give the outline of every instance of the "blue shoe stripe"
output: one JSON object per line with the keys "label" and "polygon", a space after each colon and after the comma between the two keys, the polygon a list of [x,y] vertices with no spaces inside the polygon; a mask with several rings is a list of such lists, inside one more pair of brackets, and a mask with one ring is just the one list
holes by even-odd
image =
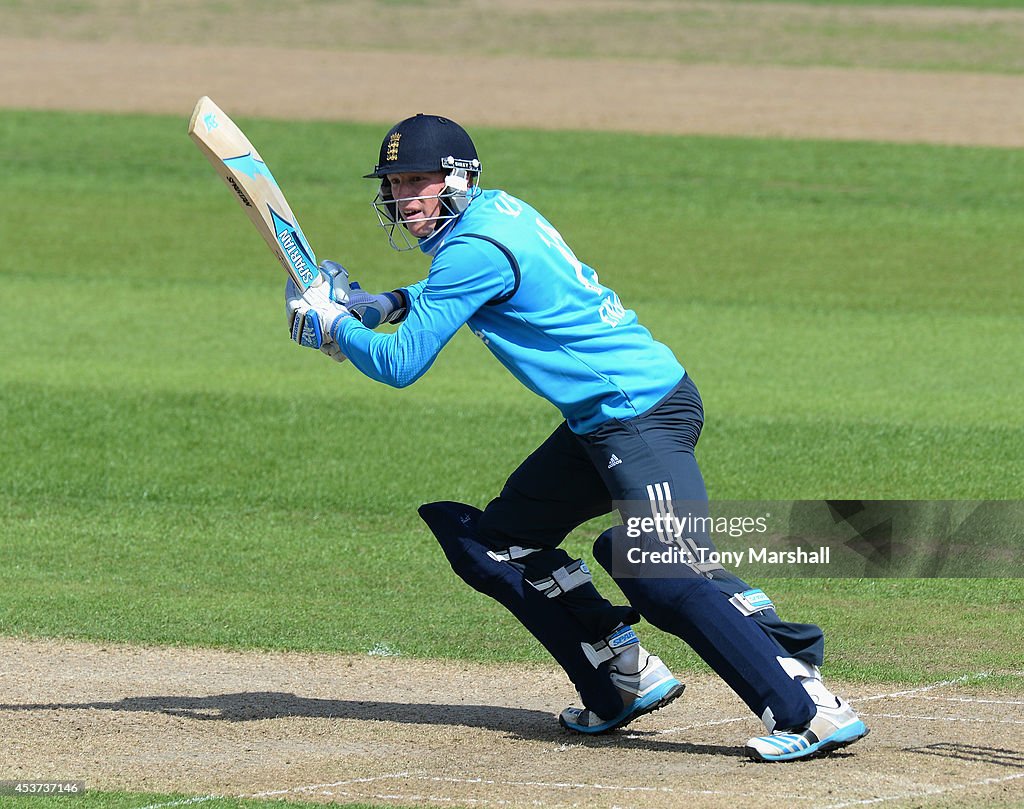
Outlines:
{"label": "blue shoe stripe", "polygon": [[782,738],[774,736],[762,737],[762,740],[770,744],[778,749],[783,753],[791,751],[791,747],[783,743]]}
{"label": "blue shoe stripe", "polygon": [[788,753],[797,752],[804,748],[809,746],[810,744],[804,737],[797,734],[788,734],[776,736],[764,737],[764,740],[772,744],[784,753]]}
{"label": "blue shoe stripe", "polygon": [[[867,727],[859,720],[838,730],[833,734],[813,744],[809,743],[805,738],[796,734],[781,734],[777,736],[758,737],[762,740],[780,749],[780,754],[762,754],[763,759],[771,761],[782,761],[795,759],[811,755],[824,747],[856,740],[867,733]],[[803,747],[798,743],[788,748],[783,740],[799,740]]]}

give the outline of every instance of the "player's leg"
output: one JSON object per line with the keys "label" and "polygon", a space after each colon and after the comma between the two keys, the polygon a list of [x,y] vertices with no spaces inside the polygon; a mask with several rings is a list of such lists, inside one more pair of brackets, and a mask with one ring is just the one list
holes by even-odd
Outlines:
{"label": "player's leg", "polygon": [[591,709],[591,732],[598,733],[620,727],[640,715],[659,709],[680,695],[684,688],[657,656],[644,649],[631,625],[640,618],[633,608],[612,606],[595,588],[587,572],[585,581],[576,573],[579,586],[560,586],[557,581],[585,563],[573,559],[567,567],[559,567],[568,556],[558,546],[570,531],[590,519],[611,512],[612,504],[601,476],[594,469],[584,449],[565,422],[512,473],[498,497],[489,503],[481,519],[481,530],[495,544],[528,543],[541,549],[521,559],[524,578],[535,587],[540,587],[580,624],[582,633],[577,644],[599,677],[608,677],[619,693],[618,712],[608,712],[608,705],[598,705],[578,688],[584,706]]}
{"label": "player's leg", "polygon": [[[749,740],[747,751],[752,757],[762,760],[781,760],[803,757],[814,752],[824,752],[853,742],[867,734],[868,730],[847,702],[830,691],[822,681],[820,668],[824,654],[824,634],[818,625],[782,620],[771,600],[760,588],[753,587],[732,572],[719,568],[704,573],[741,614],[754,620],[779,649],[777,661],[788,676],[802,686],[815,705],[816,712],[809,725],[813,730],[783,745],[786,749],[780,753],[778,738]],[[681,497],[688,503],[706,495],[703,480],[690,446],[666,455],[678,467]],[[670,424],[678,420],[680,413],[702,409],[696,387],[682,393],[683,404],[667,417]],[[640,421],[639,429],[648,444],[656,446],[665,427],[653,419]],[[695,541],[711,549],[715,548],[711,538],[705,534]]]}
{"label": "player's leg", "polygon": [[[596,471],[600,469],[607,488],[615,492],[614,503],[625,523],[630,517],[644,518],[662,514],[708,516],[708,498],[704,481],[694,454],[703,423],[702,403],[696,387],[687,376],[677,392],[652,413],[624,423],[613,423],[583,440]],[[719,564],[705,564],[696,568],[722,591],[736,608],[753,619],[778,646],[780,656],[796,658],[814,667],[822,664],[824,641],[822,630],[816,625],[782,621],[765,592],[751,586]],[[675,541],[684,543],[681,547],[696,555],[702,547],[707,552],[717,550],[707,531],[694,531]],[[622,461],[612,466],[603,461],[614,454]],[[675,539],[662,535],[661,540]]]}
{"label": "player's leg", "polygon": [[[439,502],[421,505],[419,513],[439,542],[455,573],[474,589],[500,602],[529,630],[563,668],[578,690],[588,702],[611,714],[620,711],[620,695],[606,672],[595,669],[583,652],[581,642],[583,634],[580,624],[569,611],[531,585],[515,561],[531,550],[521,546],[495,547],[480,536],[478,525],[482,512],[474,507],[454,502]],[[629,618],[634,614],[631,608],[621,608]],[[571,561],[566,553],[562,567]]]}
{"label": "player's leg", "polygon": [[[633,606],[653,624],[684,639],[733,689],[764,722],[770,734],[779,729],[805,731],[811,736],[784,742],[785,757],[797,757],[854,741],[867,731],[845,703],[835,700],[821,704],[821,691],[807,679],[797,679],[795,665],[812,669],[820,659],[821,633],[816,626],[783,623],[760,592],[713,564],[638,565],[629,550],[664,551],[666,535],[647,534],[631,539],[623,525],[604,533],[595,545],[595,557],[611,573]],[[700,398],[692,384],[687,379],[677,392],[652,412],[629,422],[611,423],[583,440],[595,468],[599,470],[624,519],[691,512],[699,516],[706,503],[704,484],[693,453],[702,423]],[[750,741],[748,752],[756,758],[775,760],[764,750],[778,743],[772,736],[773,742]],[[686,551],[702,546],[713,550],[709,536],[694,534],[687,538]],[[802,652],[811,659],[802,663],[791,656],[793,652]],[[622,461],[614,466],[602,462],[613,454]],[[812,731],[825,733],[825,737],[811,743]]]}
{"label": "player's leg", "polygon": [[[643,650],[631,625],[640,616],[630,607],[613,606],[596,591],[584,561],[572,558],[557,546],[574,527],[612,509],[606,490],[564,423],[511,475],[499,496],[482,512],[457,504],[429,504],[420,511],[438,538],[457,573],[472,586],[501,602],[534,634],[568,673],[585,703],[614,726],[660,706],[681,693],[682,687],[656,657]],[[641,684],[636,676],[641,667],[647,673]]]}
{"label": "player's leg", "polygon": [[[657,656],[643,648],[632,626],[641,617],[633,608],[612,606],[595,588],[585,563],[556,547],[524,548],[518,545],[508,546],[515,536],[528,536],[532,542],[561,542],[567,532],[565,518],[592,494],[581,489],[581,481],[588,480],[601,487],[600,479],[582,469],[572,476],[572,484],[564,484],[566,466],[545,462],[551,458],[542,452],[521,468],[481,517],[482,536],[502,549],[498,553],[508,566],[518,569],[530,587],[543,593],[553,608],[562,611],[577,625],[577,636],[562,639],[561,650],[575,646],[574,658],[580,650],[590,666],[584,666],[581,675],[573,678],[585,708],[578,710],[577,721],[587,723],[588,733],[602,733],[624,725],[643,714],[659,709],[681,695],[684,688]],[[619,697],[611,702],[598,703],[583,685],[595,679],[613,684]],[[598,510],[575,511],[572,528],[593,516],[606,512],[611,505],[603,501]],[[551,615],[550,609],[536,619],[546,623]],[[538,531],[548,525],[550,534],[544,537]],[[487,525],[500,526],[500,530],[487,531]]]}

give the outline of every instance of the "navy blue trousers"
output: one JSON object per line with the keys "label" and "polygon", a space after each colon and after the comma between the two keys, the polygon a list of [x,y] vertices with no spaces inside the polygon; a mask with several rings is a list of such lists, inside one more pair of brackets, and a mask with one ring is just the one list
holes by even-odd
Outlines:
{"label": "navy blue trousers", "polygon": [[[708,507],[705,484],[693,452],[703,427],[703,407],[697,388],[687,374],[678,386],[655,407],[635,419],[610,421],[588,435],[575,435],[564,422],[511,474],[501,492],[485,509],[478,525],[479,537],[494,547],[556,548],[571,531],[590,519],[618,511],[624,524],[632,517],[648,517],[671,502],[693,514]],[[793,657],[820,666],[823,654],[823,632],[815,625],[782,621],[773,608],[750,615],[782,656]],[[559,599],[579,620],[590,643],[602,639],[620,623],[637,619],[630,608],[612,605],[591,584],[566,593]],[[702,579],[711,583],[726,599],[751,587],[734,574],[716,566],[700,569],[679,564],[665,580],[651,579],[631,606],[644,614],[638,602],[647,604],[649,612],[664,613],[659,602],[671,600],[670,589],[681,579]],[[624,537],[624,525],[603,534],[606,560],[595,547],[600,562],[608,568],[615,553],[611,547],[632,543]],[[534,581],[551,573],[543,552],[522,559],[525,577]],[[638,586],[610,571],[628,596]],[[695,540],[713,550],[712,538],[703,535]],[[707,614],[707,621],[716,621],[716,614]]]}

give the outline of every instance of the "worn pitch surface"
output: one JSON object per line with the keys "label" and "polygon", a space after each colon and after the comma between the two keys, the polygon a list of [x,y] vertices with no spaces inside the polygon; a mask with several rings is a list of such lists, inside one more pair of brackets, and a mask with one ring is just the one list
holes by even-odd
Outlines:
{"label": "worn pitch surface", "polygon": [[842,686],[873,731],[865,740],[830,757],[787,765],[754,764],[742,757],[742,745],[761,725],[720,681],[707,675],[689,678],[684,696],[668,707],[608,736],[587,739],[560,729],[554,717],[573,695],[565,675],[550,667],[411,660],[383,655],[346,656],[140,648],[71,642],[0,639],[0,771],[8,778],[80,778],[93,789],[163,792],[425,805],[587,807],[717,807],[786,805],[801,809],[882,804],[888,806],[967,806],[1024,804],[1024,699],[985,689],[985,676],[968,672],[955,681],[920,688],[886,684]]}

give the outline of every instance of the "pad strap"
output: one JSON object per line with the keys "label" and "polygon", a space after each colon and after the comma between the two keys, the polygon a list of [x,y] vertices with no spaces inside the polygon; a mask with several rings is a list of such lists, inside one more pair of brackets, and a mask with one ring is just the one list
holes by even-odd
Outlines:
{"label": "pad strap", "polygon": [[750,616],[762,611],[770,609],[774,609],[774,605],[770,598],[759,588],[755,588],[734,594],[729,600],[743,615]]}
{"label": "pad strap", "polygon": [[603,663],[619,655],[628,647],[639,644],[639,638],[631,626],[627,625],[615,630],[604,639],[592,644],[582,642],[581,646],[585,655],[592,665],[597,668]]}
{"label": "pad strap", "polygon": [[554,598],[592,581],[590,572],[583,560],[578,559],[570,564],[552,571],[551,576],[535,581],[528,581],[532,586],[548,598]]}
{"label": "pad strap", "polygon": [[487,555],[496,561],[501,562],[508,562],[523,558],[541,550],[537,548],[527,548],[519,546],[512,546],[502,551],[487,550]]}

